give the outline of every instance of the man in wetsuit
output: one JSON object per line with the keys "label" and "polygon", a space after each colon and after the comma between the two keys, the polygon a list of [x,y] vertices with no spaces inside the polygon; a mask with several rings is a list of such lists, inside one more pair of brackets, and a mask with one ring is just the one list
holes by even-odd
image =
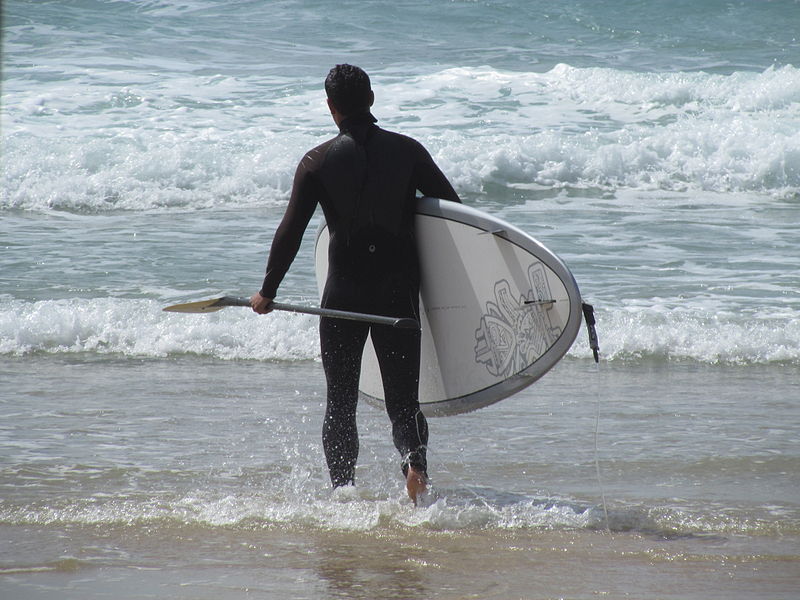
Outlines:
{"label": "man in wetsuit", "polygon": [[[263,286],[251,299],[252,310],[263,315],[271,310],[269,305],[300,246],[303,234],[316,207],[320,203],[329,229],[329,269],[321,303],[326,308],[419,319],[419,261],[415,242],[414,219],[417,193],[459,202],[458,195],[423,146],[411,138],[380,129],[370,111],[374,98],[368,75],[358,67],[345,64],[332,68],[325,81],[329,110],[340,131],[339,135],[306,153],[298,166],[288,207],[272,241]],[[381,371],[387,412],[392,424],[394,442],[403,459],[401,464],[409,496],[414,502],[427,485],[426,447],[429,435],[426,420],[419,407],[420,331],[323,317],[320,322],[321,355],[327,382],[327,405],[323,428],[323,444],[333,487],[353,484],[359,443],[356,425],[356,410],[362,354],[367,335],[371,335]]]}

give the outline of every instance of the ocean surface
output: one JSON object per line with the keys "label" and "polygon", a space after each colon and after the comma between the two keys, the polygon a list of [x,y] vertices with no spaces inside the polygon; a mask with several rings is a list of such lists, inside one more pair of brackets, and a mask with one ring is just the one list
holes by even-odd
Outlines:
{"label": "ocean surface", "polygon": [[[156,0],[4,1],[2,5],[2,185],[0,191],[0,597],[4,599],[473,598],[797,599],[800,595],[800,1],[700,1],[476,0],[376,2]],[[360,407],[361,452],[355,489],[331,492],[320,444],[324,391],[315,317],[231,309],[210,315],[169,315],[162,306],[225,294],[248,295],[260,286],[268,244],[286,206],[295,166],[305,151],[335,134],[321,86],[328,69],[340,61],[361,65],[371,74],[380,126],[416,137],[427,146],[467,204],[505,219],[537,238],[565,261],[597,315],[601,362],[595,365],[583,330],[565,358],[539,382],[505,401],[467,415],[430,420],[433,491],[425,505],[415,509],[405,496],[386,416],[370,404]],[[283,301],[316,303],[312,227],[280,293]]]}

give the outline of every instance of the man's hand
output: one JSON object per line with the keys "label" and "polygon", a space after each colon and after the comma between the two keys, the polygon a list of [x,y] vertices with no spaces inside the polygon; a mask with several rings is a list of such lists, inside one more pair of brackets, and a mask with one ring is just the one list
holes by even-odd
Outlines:
{"label": "man's hand", "polygon": [[259,291],[252,295],[250,299],[250,305],[253,311],[259,314],[266,314],[272,311],[271,305],[273,300],[272,298],[267,298],[263,297]]}

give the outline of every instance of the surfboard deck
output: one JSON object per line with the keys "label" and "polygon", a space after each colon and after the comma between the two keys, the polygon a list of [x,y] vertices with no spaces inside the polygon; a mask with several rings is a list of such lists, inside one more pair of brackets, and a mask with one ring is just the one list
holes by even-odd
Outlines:
{"label": "surfboard deck", "polygon": [[[421,407],[426,416],[447,416],[471,411],[497,402],[529,386],[554,366],[567,352],[576,338],[581,322],[581,295],[574,278],[564,263],[541,243],[509,223],[466,205],[426,197],[419,199],[415,224],[421,265],[420,316],[422,331],[422,352],[419,390]],[[383,391],[378,364],[372,344],[368,339],[362,364],[360,394],[370,402],[383,404]],[[329,238],[326,225],[322,223],[317,232],[315,263],[318,286],[321,295],[327,273],[327,251]]]}

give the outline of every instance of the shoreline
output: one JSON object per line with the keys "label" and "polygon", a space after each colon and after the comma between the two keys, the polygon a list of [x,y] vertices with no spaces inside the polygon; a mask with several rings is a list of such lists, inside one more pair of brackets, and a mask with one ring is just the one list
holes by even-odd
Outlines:
{"label": "shoreline", "polygon": [[[132,532],[77,529],[69,530],[69,542],[52,540],[65,549],[60,558],[0,569],[0,590],[19,598],[49,598],[57,590],[61,598],[104,598],[290,597],[295,599],[356,598],[530,598],[647,597],[669,599],[791,599],[796,593],[796,577],[800,556],[791,552],[789,539],[759,557],[740,538],[686,537],[669,540],[636,534],[546,530],[453,533],[421,531],[414,528],[386,530],[379,535],[277,528],[244,530],[160,529]],[[19,532],[30,540],[31,531]]]}

